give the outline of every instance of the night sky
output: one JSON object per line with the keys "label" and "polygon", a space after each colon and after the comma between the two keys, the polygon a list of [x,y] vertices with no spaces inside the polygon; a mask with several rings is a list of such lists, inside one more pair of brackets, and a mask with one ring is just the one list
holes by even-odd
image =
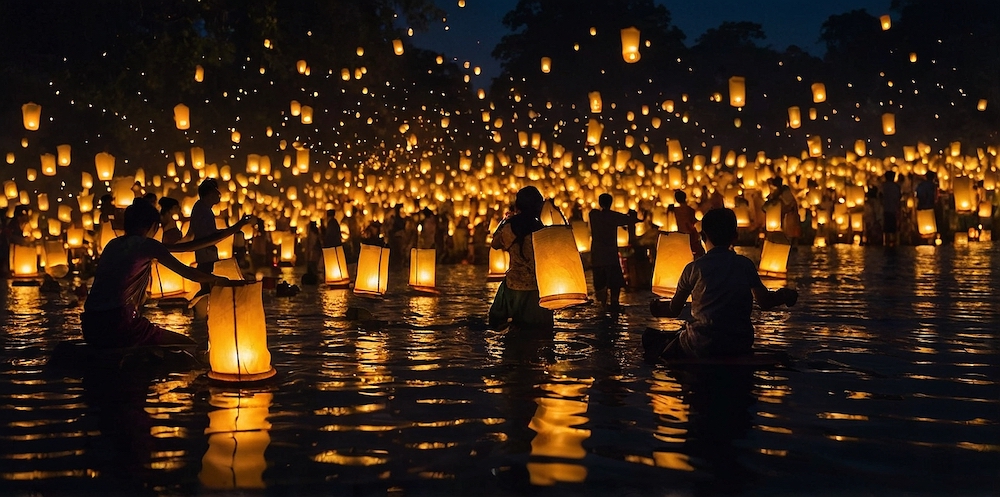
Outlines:
{"label": "night sky", "polygon": [[[822,24],[829,16],[863,8],[875,16],[889,13],[890,0],[844,0],[815,2],[799,0],[659,0],[670,11],[673,22],[687,35],[685,42],[690,47],[702,33],[727,21],[750,21],[760,23],[768,37],[764,42],[780,52],[789,45],[795,45],[817,56],[823,56],[824,48],[819,39]],[[436,23],[428,31],[414,33],[414,44],[440,52],[460,62],[469,61],[473,66],[480,65],[484,74],[474,84],[478,87],[488,86],[490,79],[499,73],[499,65],[489,54],[507,31],[500,20],[517,4],[517,0],[466,0],[465,8],[458,8],[458,0],[438,0],[438,4],[448,13],[447,22]]]}

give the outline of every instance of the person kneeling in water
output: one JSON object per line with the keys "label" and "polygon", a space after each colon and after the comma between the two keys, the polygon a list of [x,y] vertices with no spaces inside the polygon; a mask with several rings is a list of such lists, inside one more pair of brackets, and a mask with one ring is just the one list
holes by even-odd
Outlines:
{"label": "person kneeling in water", "polygon": [[650,305],[652,316],[674,318],[680,315],[689,296],[692,298],[691,318],[686,327],[671,340],[668,335],[657,330],[648,330],[643,337],[644,353],[646,360],[745,356],[751,354],[754,340],[754,330],[751,320],[754,298],[764,311],[782,304],[793,306],[799,295],[795,290],[784,288],[770,292],[762,282],[752,261],[730,249],[737,238],[737,222],[734,210],[723,208],[708,211],[702,219],[702,236],[708,249],[706,254],[685,267],[678,282],[676,292],[671,300],[653,300]]}
{"label": "person kneeling in water", "polygon": [[151,266],[154,259],[167,268],[190,280],[224,286],[238,286],[246,283],[202,272],[179,261],[170,252],[195,250],[201,247],[211,245],[232,234],[252,218],[248,217],[227,230],[223,230],[214,236],[168,247],[151,237],[159,227],[160,219],[158,212],[148,201],[138,199],[124,211],[125,234],[110,241],[101,254],[92,286],[85,302],[81,320],[84,339],[87,344],[105,349],[141,346],[194,346],[195,342],[186,336],[160,328],[141,315],[140,311],[151,277]]}

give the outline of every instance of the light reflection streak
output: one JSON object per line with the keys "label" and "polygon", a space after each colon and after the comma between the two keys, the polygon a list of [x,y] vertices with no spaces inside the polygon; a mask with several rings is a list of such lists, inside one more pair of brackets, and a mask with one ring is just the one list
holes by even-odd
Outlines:
{"label": "light reflection streak", "polygon": [[587,391],[593,383],[593,378],[579,379],[562,376],[556,377],[549,375],[553,381],[537,386],[545,394],[535,399],[537,407],[528,427],[536,433],[531,442],[530,460],[527,465],[531,484],[541,486],[550,486],[560,482],[582,482],[586,480],[587,472],[586,466],[568,461],[583,459],[587,453],[582,444],[591,434],[590,429],[577,428],[587,423],[588,398]]}

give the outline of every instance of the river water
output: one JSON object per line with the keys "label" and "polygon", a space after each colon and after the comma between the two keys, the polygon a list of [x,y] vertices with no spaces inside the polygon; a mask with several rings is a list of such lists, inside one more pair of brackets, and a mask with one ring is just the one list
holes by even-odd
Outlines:
{"label": "river water", "polygon": [[[649,291],[624,292],[624,312],[610,316],[591,306],[560,311],[551,336],[493,332],[481,325],[497,284],[485,282],[485,266],[439,266],[436,296],[408,291],[404,273],[393,273],[385,300],[365,300],[346,291],[312,287],[286,299],[265,290],[264,306],[275,378],[249,389],[216,383],[185,358],[168,356],[148,367],[56,352],[59,343],[79,339],[79,308],[71,292],[47,293],[36,287],[5,286],[0,337],[0,491],[3,495],[256,493],[290,495],[691,495],[730,492],[752,495],[821,494],[995,494],[1000,488],[1000,249],[986,243],[961,246],[800,248],[790,256],[788,284],[801,292],[796,308],[754,313],[758,347],[788,351],[790,364],[755,368],[726,366],[649,366],[641,360],[640,337],[645,328],[677,329],[681,322],[648,315]],[[179,309],[153,308],[147,313],[153,321],[206,341],[206,324]],[[348,307],[368,308],[372,319],[350,322],[345,316]]]}

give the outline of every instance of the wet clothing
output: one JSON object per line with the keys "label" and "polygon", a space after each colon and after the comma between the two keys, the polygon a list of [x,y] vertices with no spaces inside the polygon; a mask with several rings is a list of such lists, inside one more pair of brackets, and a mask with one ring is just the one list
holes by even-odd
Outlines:
{"label": "wet clothing", "polygon": [[754,339],[754,329],[750,318],[752,313],[754,296],[752,292],[753,288],[764,288],[753,261],[726,248],[715,247],[704,256],[686,266],[678,282],[677,295],[690,294],[692,298],[691,311],[692,318],[684,331],[679,334],[677,340],[686,355],[696,357],[744,355],[751,353]]}
{"label": "wet clothing", "polygon": [[[539,305],[540,296],[535,275],[534,256],[531,233],[527,234],[519,241],[513,229],[513,220],[503,224],[495,233],[491,244],[492,248],[506,250],[510,256],[509,268],[503,281],[499,287],[488,314],[490,326],[498,326],[510,319],[513,325],[532,328],[551,328],[553,324],[553,312]],[[532,232],[541,228],[541,223],[536,221],[537,225],[533,226]]]}

